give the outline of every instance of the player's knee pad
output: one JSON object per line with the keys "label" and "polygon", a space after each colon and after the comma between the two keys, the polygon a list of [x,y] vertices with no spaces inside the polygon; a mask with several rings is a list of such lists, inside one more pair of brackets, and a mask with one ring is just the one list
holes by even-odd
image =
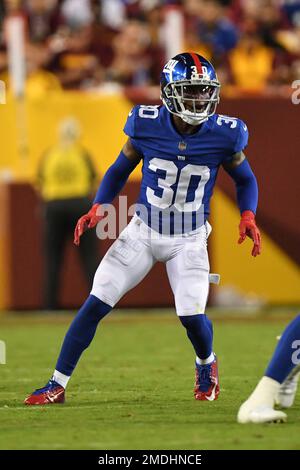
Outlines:
{"label": "player's knee pad", "polygon": [[209,271],[209,262],[207,250],[206,246],[206,242],[202,240],[197,240],[190,243],[186,243],[183,253],[184,265],[185,270],[194,270]]}
{"label": "player's knee pad", "polygon": [[117,279],[112,279],[108,272],[107,277],[104,271],[100,276],[96,277],[90,294],[94,296],[112,307],[116,304],[120,297],[120,292],[121,290],[120,285]]}
{"label": "player's knee pad", "polygon": [[187,242],[184,247],[182,254],[182,260],[180,268],[180,279],[177,285],[175,296],[175,300],[177,315],[194,315],[198,313],[204,313],[209,289],[209,262],[205,239],[201,238],[197,238],[191,242]]}
{"label": "player's knee pad", "polygon": [[105,302],[112,306],[114,306],[128,289],[134,268],[139,259],[143,244],[137,239],[130,236],[127,228],[113,244],[108,251],[102,261],[95,275],[93,286],[91,293]]}
{"label": "player's knee pad", "polygon": [[205,311],[209,288],[209,270],[198,268],[187,271],[181,276],[176,289],[175,296],[176,311],[178,316],[188,316],[205,313]]}

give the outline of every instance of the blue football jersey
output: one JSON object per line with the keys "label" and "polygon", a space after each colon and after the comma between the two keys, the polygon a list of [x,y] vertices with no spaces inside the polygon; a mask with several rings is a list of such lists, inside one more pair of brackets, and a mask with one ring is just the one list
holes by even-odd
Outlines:
{"label": "blue football jersey", "polygon": [[160,233],[173,234],[186,233],[196,229],[205,223],[210,211],[209,206],[219,167],[223,163],[230,160],[233,154],[242,150],[246,147],[248,140],[248,131],[244,122],[237,118],[216,114],[203,123],[197,132],[191,135],[182,135],[176,129],[173,123],[171,115],[164,106],[148,106],[138,105],[131,110],[123,131],[130,137],[132,144],[143,159],[141,188],[136,210],[139,216],[152,228]]}

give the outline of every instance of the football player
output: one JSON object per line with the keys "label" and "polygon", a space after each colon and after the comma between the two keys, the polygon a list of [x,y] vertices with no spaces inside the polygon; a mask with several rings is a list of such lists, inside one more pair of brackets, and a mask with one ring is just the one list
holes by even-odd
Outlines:
{"label": "football player", "polygon": [[65,398],[65,389],[81,355],[92,341],[99,323],[112,309],[126,292],[138,284],[158,260],[165,263],[169,280],[175,299],[176,311],[196,354],[196,374],[194,395],[197,400],[217,400],[219,393],[217,358],[213,350],[213,327],[205,312],[209,288],[209,262],[207,250],[207,239],[212,229],[208,221],[210,200],[220,165],[229,173],[236,185],[238,205],[241,213],[239,228],[239,244],[249,237],[253,240],[252,253],[254,257],[260,254],[261,248],[260,234],[255,221],[258,197],[257,181],[243,152],[248,140],[248,129],[241,119],[215,114],[219,100],[220,84],[212,64],[202,56],[194,53],[182,53],[169,60],[163,69],[161,77],[161,106],[135,106],[130,112],[124,129],[128,139],[117,159],[107,171],[102,181],[90,211],[79,220],[76,227],[74,242],[78,245],[84,232],[96,226],[103,216],[103,205],[111,203],[123,187],[131,173],[142,159],[143,165],[140,192],[136,212],[128,225],[107,252],[96,272],[91,293],[74,319],[65,337],[53,376],[46,386],[34,392],[24,400],[27,405],[38,405],[63,402]]}
{"label": "football player", "polygon": [[300,315],[298,315],[285,329],[280,339],[270,362],[264,375],[251,395],[240,407],[237,418],[239,423],[257,423],[280,422],[286,421],[287,417],[286,413],[279,410],[274,409],[275,404],[279,405],[284,408],[288,408],[293,405],[297,389],[298,382],[300,374]]}

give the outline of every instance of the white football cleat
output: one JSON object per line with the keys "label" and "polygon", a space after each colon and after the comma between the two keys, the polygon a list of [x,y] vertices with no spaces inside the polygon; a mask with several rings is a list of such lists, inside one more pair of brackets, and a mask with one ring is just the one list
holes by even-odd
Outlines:
{"label": "white football cleat", "polygon": [[276,397],[276,404],[284,408],[289,408],[293,405],[295,397],[297,390],[298,383],[300,375],[300,367],[295,367],[294,369],[286,379],[281,385],[278,393]]}
{"label": "white football cleat", "polygon": [[287,421],[287,416],[283,411],[274,410],[271,406],[267,405],[254,405],[248,400],[242,404],[240,408],[237,416],[237,420],[239,424],[253,423],[257,424],[262,423],[279,423]]}

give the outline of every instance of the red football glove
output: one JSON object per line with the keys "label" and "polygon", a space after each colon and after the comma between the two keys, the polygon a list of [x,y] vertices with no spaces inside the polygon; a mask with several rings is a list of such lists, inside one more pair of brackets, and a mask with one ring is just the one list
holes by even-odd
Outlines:
{"label": "red football glove", "polygon": [[74,244],[78,246],[79,246],[80,242],[80,238],[85,231],[92,228],[96,226],[99,221],[105,216],[101,215],[96,215],[97,210],[100,205],[101,204],[94,204],[88,213],[84,215],[78,220],[74,233]]}
{"label": "red football glove", "polygon": [[255,220],[255,216],[253,212],[249,210],[243,212],[241,216],[241,220],[239,226],[239,231],[240,237],[237,243],[241,244],[245,240],[247,236],[252,239],[254,243],[251,255],[255,257],[261,253],[261,237],[260,232],[256,224]]}

